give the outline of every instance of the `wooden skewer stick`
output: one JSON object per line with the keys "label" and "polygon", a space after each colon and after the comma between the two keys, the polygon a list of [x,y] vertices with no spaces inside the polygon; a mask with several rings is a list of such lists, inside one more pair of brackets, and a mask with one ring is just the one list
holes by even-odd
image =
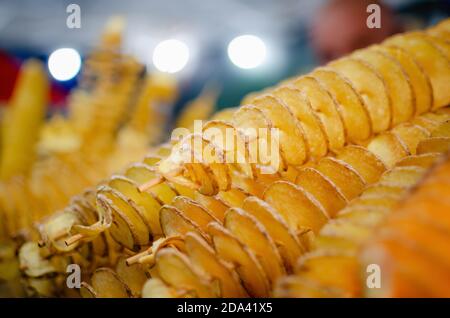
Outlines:
{"label": "wooden skewer stick", "polygon": [[67,246],[68,246],[72,245],[76,243],[85,237],[84,236],[83,234],[77,234],[75,235],[74,235],[65,240],[66,247]]}
{"label": "wooden skewer stick", "polygon": [[148,190],[153,187],[161,183],[165,180],[164,177],[160,176],[158,177],[153,179],[145,183],[140,186],[139,185],[139,190],[143,192]]}
{"label": "wooden skewer stick", "polygon": [[139,261],[140,264],[144,264],[152,266],[155,262],[155,255],[153,254],[151,254],[140,258]]}
{"label": "wooden skewer stick", "polygon": [[[51,239],[55,241],[56,241],[68,235],[67,230],[68,229],[62,229],[54,235],[53,236]],[[38,246],[40,247],[44,247],[46,243],[45,240],[42,239],[38,241]]]}
{"label": "wooden skewer stick", "polygon": [[126,263],[129,267],[130,266],[139,262],[140,259],[146,256],[152,255],[153,251],[151,247],[150,248],[142,252],[132,256],[126,259]]}

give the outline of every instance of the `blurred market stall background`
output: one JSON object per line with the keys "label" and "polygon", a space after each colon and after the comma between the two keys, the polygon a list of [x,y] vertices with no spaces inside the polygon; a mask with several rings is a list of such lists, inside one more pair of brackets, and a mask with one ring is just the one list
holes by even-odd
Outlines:
{"label": "blurred market stall background", "polygon": [[[316,37],[325,36],[325,43],[350,40],[341,34],[358,28],[358,18],[350,19],[335,9],[330,9],[328,13],[319,13],[328,1],[322,0],[229,0],[217,1],[195,0],[147,0],[99,0],[95,1],[83,0],[72,1],[44,0],[0,0],[0,103],[5,103],[11,94],[20,63],[26,58],[35,57],[47,62],[51,53],[60,48],[72,48],[78,52],[82,59],[91,51],[108,17],[119,14],[126,19],[125,51],[135,56],[151,70],[158,68],[174,72],[180,83],[180,96],[176,109],[199,94],[206,83],[220,84],[219,108],[236,105],[246,93],[264,88],[290,76],[309,70],[320,62],[322,58],[337,57],[326,51],[322,57],[312,48],[311,43],[321,47],[320,41],[311,41],[311,35]],[[449,15],[450,1],[389,0],[383,2],[392,12],[397,30],[420,28],[432,24]],[[77,84],[77,77],[61,80],[56,80],[54,73],[51,94],[52,109],[64,108],[67,92]],[[81,28],[70,29],[66,25],[66,7],[73,2],[81,7]],[[65,55],[63,66],[57,63],[55,67],[71,67],[77,69],[76,60],[72,61]],[[370,45],[370,40],[361,33],[360,46]],[[244,37],[230,45],[231,40],[242,35],[252,35],[256,37]],[[343,0],[337,6],[344,7],[343,2],[361,2],[362,1]],[[246,46],[250,46],[251,56],[249,61],[249,50]],[[162,42],[171,39],[176,41]]]}

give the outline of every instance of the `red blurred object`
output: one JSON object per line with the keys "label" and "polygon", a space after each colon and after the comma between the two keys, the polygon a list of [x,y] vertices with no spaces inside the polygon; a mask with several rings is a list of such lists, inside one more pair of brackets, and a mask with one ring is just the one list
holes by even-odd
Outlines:
{"label": "red blurred object", "polygon": [[0,51],[0,104],[8,101],[13,91],[14,87],[19,71],[20,67],[20,63],[15,59],[4,52]]}
{"label": "red blurred object", "polygon": [[[13,92],[15,83],[20,69],[20,61],[6,53],[7,52],[0,51],[0,104],[5,104],[10,98]],[[56,82],[51,82],[50,98],[49,99],[52,106],[56,108],[62,108],[66,103],[66,99],[68,94],[68,90],[62,85]]]}

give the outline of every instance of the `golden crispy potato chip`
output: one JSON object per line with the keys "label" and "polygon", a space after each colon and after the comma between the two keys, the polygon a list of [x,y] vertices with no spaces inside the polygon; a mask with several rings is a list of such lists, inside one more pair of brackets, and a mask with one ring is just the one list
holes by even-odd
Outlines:
{"label": "golden crispy potato chip", "polygon": [[147,281],[143,287],[142,292],[142,298],[176,298],[178,295],[174,289],[166,285],[161,279],[157,278],[152,278],[148,280]]}
{"label": "golden crispy potato chip", "polygon": [[317,255],[305,259],[301,265],[299,273],[303,278],[317,282],[317,284],[326,286],[329,288],[339,290],[339,294],[343,297],[354,297],[361,294],[361,285],[359,273],[360,271],[358,261],[353,257],[337,255]]}
{"label": "golden crispy potato chip", "polygon": [[386,167],[391,168],[400,160],[409,154],[407,147],[399,137],[395,134],[391,132],[386,132],[377,136],[370,141],[367,147],[367,149],[373,153],[382,160]]}
{"label": "golden crispy potato chip", "polygon": [[409,153],[413,155],[416,153],[417,147],[420,141],[424,140],[425,138],[429,137],[429,132],[422,127],[413,124],[406,123],[399,125],[392,130],[392,133],[396,135],[402,142],[407,148]]}
{"label": "golden crispy potato chip", "polygon": [[369,112],[374,133],[378,133],[386,130],[391,126],[392,118],[392,107],[385,82],[379,73],[365,63],[351,58],[344,58],[333,62],[327,65],[349,80],[365,103]]}
{"label": "golden crispy potato chip", "polygon": [[318,68],[310,74],[325,87],[331,94],[335,100],[338,106],[338,109],[342,117],[348,136],[349,142],[356,142],[368,139],[372,133],[372,125],[367,107],[359,95],[355,90],[350,82],[331,69],[327,68]]}
{"label": "golden crispy potato chip", "polygon": [[[362,205],[356,204],[343,210],[339,214],[337,218],[350,223],[358,226],[369,227],[374,227],[381,223],[385,218],[390,209],[384,205]],[[382,196],[383,194],[379,194]]]}
{"label": "golden crispy potato chip", "polygon": [[408,156],[399,161],[399,162],[395,165],[399,167],[402,166],[416,166],[424,168],[428,168],[432,166],[441,156],[440,154],[436,153],[426,153],[424,154]]}
{"label": "golden crispy potato chip", "polygon": [[128,298],[131,296],[131,292],[126,284],[122,280],[114,271],[109,268],[98,268],[94,273],[91,278],[91,284],[94,291],[98,298]]}
{"label": "golden crispy potato chip", "polygon": [[431,136],[434,137],[450,137],[450,120],[447,120],[447,121],[443,123],[437,128],[432,132]]}
{"label": "golden crispy potato chip", "polygon": [[142,245],[146,245],[150,242],[151,238],[151,234],[142,214],[141,215],[140,211],[133,201],[129,200],[122,194],[116,190],[106,186],[103,186],[98,189],[98,195],[102,195],[107,198],[106,202],[110,207],[113,214],[113,224],[115,220],[115,216],[119,216],[123,221],[127,223],[133,235],[136,240],[135,244]]}
{"label": "golden crispy potato chip", "polygon": [[357,224],[353,224],[344,218],[337,218],[327,223],[322,229],[320,233],[321,236],[335,237],[344,238],[356,242],[361,243],[371,236],[372,230],[368,227],[362,226]]}
{"label": "golden crispy potato chip", "polygon": [[166,237],[175,236],[182,236],[189,232],[195,232],[200,233],[204,237],[206,236],[199,226],[185,216],[183,212],[171,206],[165,205],[160,209],[160,221],[163,232]]}
{"label": "golden crispy potato chip", "polygon": [[211,141],[224,151],[225,158],[225,162],[245,175],[249,177],[253,177],[253,170],[249,158],[248,146],[246,143],[245,136],[229,122],[217,120],[210,120],[203,127],[203,135],[205,139]]}
{"label": "golden crispy potato chip", "polygon": [[156,268],[160,278],[163,281],[176,290],[183,293],[188,293],[195,297],[205,298],[216,297],[218,296],[208,280],[202,277],[195,269],[190,262],[187,256],[172,248],[162,248],[156,254]]}
{"label": "golden crispy potato chip", "polygon": [[388,94],[390,97],[392,108],[392,120],[391,125],[394,126],[400,123],[408,121],[416,113],[414,95],[413,97],[412,87],[409,81],[409,78],[399,63],[394,59],[382,52],[368,48],[370,49],[360,50],[353,53],[351,57],[364,61],[373,67],[382,77],[387,88]]}
{"label": "golden crispy potato chip", "polygon": [[178,196],[174,198],[171,205],[180,211],[189,219],[199,226],[202,229],[206,231],[207,225],[211,222],[216,222],[219,220],[212,215],[207,210],[199,204],[191,199],[182,196]]}
{"label": "golden crispy potato chip", "polygon": [[290,85],[289,87],[280,87],[275,89],[272,94],[282,100],[287,105],[298,121],[302,128],[310,156],[313,159],[317,159],[323,157],[328,151],[328,139],[326,135],[324,125],[316,113],[312,108],[310,102],[302,91]]}
{"label": "golden crispy potato chip", "polygon": [[403,69],[408,76],[413,90],[415,101],[415,115],[421,114],[431,109],[433,102],[433,94],[430,80],[426,74],[422,69],[413,56],[403,49],[399,47],[385,45],[380,46],[375,46],[374,49],[382,51],[390,56],[400,63]]}
{"label": "golden crispy potato chip", "polygon": [[213,280],[219,281],[220,291],[220,297],[228,298],[233,297],[247,297],[248,295],[244,288],[243,288],[237,275],[227,263],[216,257],[215,252],[208,244],[205,240],[195,233],[190,232],[186,234],[185,241],[187,254],[193,265],[199,268],[204,273],[212,277]]}
{"label": "golden crispy potato chip", "polygon": [[384,195],[389,196],[393,195],[395,196],[402,195],[404,192],[404,188],[398,186],[390,185],[385,185],[378,183],[377,183],[366,188],[363,193],[362,193],[360,198],[362,198],[366,196],[377,195]]}
{"label": "golden crispy potato chip", "polygon": [[354,145],[350,145],[345,147],[337,154],[336,158],[343,161],[347,163],[358,172],[367,184],[371,184],[379,180],[379,178],[386,169],[386,167],[382,161],[376,156],[372,153],[363,147]]}
{"label": "golden crispy potato chip", "polygon": [[86,282],[82,282],[80,288],[80,296],[83,298],[98,298],[97,294],[91,285],[87,284]]}
{"label": "golden crispy potato chip", "polygon": [[399,187],[408,188],[416,184],[424,174],[426,170],[423,168],[412,166],[406,167],[395,167],[383,175],[380,179],[379,184],[383,185]]}
{"label": "golden crispy potato chip", "polygon": [[116,265],[116,273],[128,287],[131,291],[132,295],[136,297],[141,295],[142,289],[144,285],[148,278],[145,272],[143,265],[138,263],[130,265],[127,264],[125,257],[120,257]]}
{"label": "golden crispy potato chip", "polygon": [[223,201],[210,196],[206,196],[196,191],[195,196],[195,201],[202,205],[205,208],[209,211],[209,213],[219,220],[221,224],[222,223],[224,219],[225,213],[228,209],[230,206],[226,205]]}
{"label": "golden crispy potato chip", "polygon": [[318,200],[325,210],[328,216],[332,217],[348,203],[344,196],[336,186],[335,184],[330,181],[327,177],[317,170],[313,168],[306,167],[306,168],[299,169],[299,173],[294,183],[300,186]]}
{"label": "golden crispy potato chip", "polygon": [[215,112],[211,118],[211,120],[216,120],[231,121],[233,117],[234,112],[237,110],[237,107],[227,107],[229,108],[225,108],[216,112]]}
{"label": "golden crispy potato chip", "polygon": [[450,61],[446,59],[444,54],[429,41],[421,35],[417,33],[407,33],[409,34],[399,35],[387,39],[384,43],[401,47],[410,53],[417,61],[429,78],[432,86],[434,101],[433,110],[447,105],[450,103],[450,91],[448,90],[447,83],[450,82]]}
{"label": "golden crispy potato chip", "polygon": [[251,250],[252,250],[262,266],[272,286],[278,278],[286,274],[286,272],[280,255],[273,240],[268,234],[263,225],[255,218],[250,215],[243,210],[236,208],[232,208],[227,211],[225,218],[224,226],[239,240]]}
{"label": "golden crispy potato chip", "polygon": [[[259,109],[252,105],[246,105],[239,108],[235,113],[233,119],[233,124],[246,138],[248,146],[249,159],[251,163],[257,163],[262,166],[267,166],[267,168],[275,172],[284,170],[286,166],[284,158],[281,154],[281,149],[279,141],[277,147],[276,143],[272,148],[272,141],[270,129],[275,127],[272,121]],[[279,160],[275,162],[269,159],[276,155],[267,150],[275,147],[276,154],[280,156]],[[267,149],[259,149],[261,145],[264,145]]]}
{"label": "golden crispy potato chip", "polygon": [[302,243],[295,234],[291,231],[286,223],[276,211],[272,207],[262,200],[256,197],[251,196],[246,198],[243,205],[243,209],[258,220],[264,227],[274,242],[283,260],[285,267],[291,273],[298,259],[306,250]]}
{"label": "golden crispy potato chip", "polygon": [[235,187],[227,191],[222,191],[215,197],[218,199],[222,202],[231,207],[236,207],[241,208],[245,199],[250,195],[250,194],[246,192],[242,189]]}
{"label": "golden crispy potato chip", "polygon": [[46,259],[41,255],[39,245],[35,242],[26,242],[20,247],[18,257],[20,262],[20,266],[28,277],[40,277],[55,272],[56,270],[49,260]]}
{"label": "golden crispy potato chip", "polygon": [[275,128],[279,129],[279,135],[280,139],[279,141],[281,149],[281,153],[288,165],[300,165],[305,162],[308,157],[308,149],[305,143],[305,139],[303,135],[303,132],[293,114],[285,104],[280,100],[270,95],[266,95],[253,100],[252,104],[262,111],[271,121]]}
{"label": "golden crispy potato chip", "polygon": [[308,76],[304,76],[296,80],[293,85],[304,93],[307,99],[309,100],[312,107],[322,122],[329,141],[329,147],[333,150],[343,147],[346,142],[346,136],[347,134],[340,114],[337,109],[338,107],[336,102],[330,94],[315,78]]}
{"label": "golden crispy potato chip", "polygon": [[130,229],[134,226],[129,219],[116,207],[112,203],[108,198],[102,195],[98,195],[98,207],[106,211],[106,213],[111,214],[112,221],[108,229],[111,236],[117,243],[128,248],[129,249],[134,251],[139,249],[139,245],[137,242],[136,233]]}
{"label": "golden crispy potato chip", "polygon": [[213,237],[214,248],[218,256],[222,259],[233,264],[236,271],[239,275],[243,285],[246,290],[251,297],[268,297],[270,290],[270,286],[269,281],[261,265],[254,254],[234,236],[229,231],[225,229],[217,223],[211,223],[209,226],[209,234]]}
{"label": "golden crispy potato chip", "polygon": [[109,180],[108,184],[110,187],[118,191],[134,202],[141,208],[143,218],[145,222],[149,228],[152,234],[158,236],[162,234],[159,222],[159,210],[161,206],[160,202],[158,201],[152,193],[145,192],[141,192],[138,187],[136,183],[129,179],[125,177],[119,176],[114,176]]}
{"label": "golden crispy potato chip", "polygon": [[316,234],[320,229],[328,220],[326,212],[319,202],[315,199],[301,187],[291,183],[283,181],[278,181],[269,186],[264,195],[264,200],[274,208],[283,218],[287,222],[291,229],[297,233],[301,233],[307,230],[311,230]]}
{"label": "golden crispy potato chip", "polygon": [[366,184],[364,180],[357,170],[352,167],[352,166],[341,160],[329,157],[327,157],[320,160],[316,167],[316,169],[328,178],[344,196],[348,201],[359,195],[364,189]]}
{"label": "golden crispy potato chip", "polygon": [[417,148],[417,154],[434,153],[446,153],[450,148],[450,138],[448,137],[431,137],[420,142]]}
{"label": "golden crispy potato chip", "polygon": [[274,296],[281,298],[326,298],[337,297],[341,296],[340,294],[340,290],[333,289],[325,286],[320,285],[313,281],[305,279],[304,277],[292,275],[284,277],[278,281],[277,285],[274,291]]}

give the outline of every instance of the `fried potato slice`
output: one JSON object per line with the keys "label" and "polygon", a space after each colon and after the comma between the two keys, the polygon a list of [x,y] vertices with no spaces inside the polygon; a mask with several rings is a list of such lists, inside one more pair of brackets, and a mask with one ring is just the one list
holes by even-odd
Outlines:
{"label": "fried potato slice", "polygon": [[424,174],[426,170],[423,168],[412,166],[407,167],[395,167],[384,174],[380,179],[379,184],[382,185],[393,186],[397,187],[408,188],[416,184]]}
{"label": "fried potato slice", "polygon": [[372,232],[370,228],[349,222],[343,218],[338,218],[331,221],[324,226],[320,233],[321,236],[335,237],[344,238],[349,240],[353,242],[361,243],[366,241],[370,236]]}
{"label": "fried potato slice", "polygon": [[159,210],[161,206],[160,202],[158,201],[152,193],[142,192],[139,189],[136,183],[130,179],[120,176],[114,176],[109,180],[108,184],[110,187],[118,191],[137,204],[138,206],[142,207],[142,215],[145,222],[151,231],[152,235],[158,236],[162,234],[159,222]]}
{"label": "fried potato slice", "polygon": [[275,289],[274,292],[275,297],[286,298],[323,298],[340,297],[342,293],[340,290],[329,288],[327,286],[323,286],[314,281],[308,280],[301,276],[291,275],[293,276],[286,276],[279,280]]}
{"label": "fried potato slice", "polygon": [[[381,223],[385,218],[390,209],[385,206],[381,205],[362,205],[356,204],[343,210],[338,215],[337,219],[342,220],[345,222],[348,222],[357,226],[370,227],[374,227]],[[352,241],[357,246],[356,242]]]}
{"label": "fried potato slice", "polygon": [[211,120],[216,120],[231,121],[234,113],[237,109],[236,107],[228,107],[214,113],[212,117],[211,116]]}
{"label": "fried potato slice", "polygon": [[224,226],[239,240],[251,250],[252,250],[262,266],[272,286],[278,278],[286,274],[286,272],[280,255],[273,240],[268,234],[263,225],[253,217],[241,209],[236,208],[232,208],[227,211],[225,218]]}
{"label": "fried potato slice", "polygon": [[210,196],[206,196],[196,191],[195,196],[195,201],[202,205],[205,208],[209,211],[211,215],[212,215],[221,222],[222,224],[225,216],[225,213],[228,209],[230,206],[226,205],[223,201]]}
{"label": "fried potato slice", "polygon": [[381,52],[368,48],[370,49],[359,50],[353,53],[352,57],[362,60],[372,66],[382,77],[387,88],[388,94],[390,97],[392,108],[392,120],[391,125],[394,126],[400,123],[408,121],[416,112],[416,107],[411,85],[407,76],[400,64],[396,60]]}
{"label": "fried potato slice", "polygon": [[113,214],[113,224],[115,221],[115,216],[120,217],[125,222],[126,222],[136,241],[135,244],[142,245],[147,245],[151,239],[151,234],[142,214],[133,201],[129,200],[122,194],[116,190],[106,186],[103,186],[98,189],[98,195],[102,195],[107,199],[107,203],[110,207]]}
{"label": "fried potato slice", "polygon": [[325,131],[324,125],[316,113],[312,108],[310,101],[306,97],[304,92],[292,86],[287,87],[283,86],[275,89],[272,94],[283,101],[287,105],[298,121],[302,128],[311,159],[317,159],[325,156],[328,151],[329,143]]}
{"label": "fried potato slice", "polygon": [[301,128],[295,118],[293,114],[283,102],[275,97],[270,95],[266,95],[256,99],[251,103],[262,111],[271,121],[273,123],[274,127],[279,129],[279,135],[280,139],[279,141],[281,149],[281,154],[288,165],[300,165],[304,163],[308,157],[308,149],[305,143],[305,139]]}
{"label": "fried potato slice", "polygon": [[361,198],[372,195],[388,195],[386,196],[395,195],[395,196],[402,195],[404,192],[404,188],[402,187],[391,185],[385,185],[378,183],[377,183],[366,188],[362,194],[361,193]]}
{"label": "fried potato slice", "polygon": [[213,237],[214,248],[218,256],[222,259],[233,264],[236,271],[239,275],[245,289],[251,297],[268,297],[270,290],[270,286],[269,281],[261,265],[254,254],[234,236],[229,231],[225,229],[217,223],[211,223],[209,226],[209,234]]}
{"label": "fried potato slice", "polygon": [[116,273],[112,269],[108,268],[98,268],[94,273],[91,278],[91,284],[94,291],[98,298],[128,298],[131,296],[131,292],[128,287]]}
{"label": "fried potato slice", "polygon": [[342,117],[348,136],[349,142],[356,142],[368,139],[372,133],[372,125],[368,111],[364,102],[355,90],[350,82],[331,69],[327,68],[318,68],[310,74],[329,91],[338,105],[338,109]]}
{"label": "fried potato slice", "polygon": [[18,257],[20,262],[20,266],[28,277],[40,277],[55,272],[55,268],[48,259],[45,259],[40,253],[39,245],[35,242],[30,241],[23,244],[19,251]]}
{"label": "fried potato slice", "polygon": [[340,114],[338,111],[338,107],[336,102],[327,90],[314,78],[310,76],[304,76],[296,80],[293,84],[294,86],[303,92],[310,102],[312,107],[322,122],[325,129],[326,134],[329,141],[329,145],[332,150],[339,149],[346,143],[346,136],[347,134]]}
{"label": "fried potato slice", "polygon": [[195,269],[192,265],[187,256],[175,249],[170,247],[158,250],[156,254],[156,268],[159,275],[160,279],[176,290],[182,292],[187,293],[196,297],[204,298],[217,297],[218,295],[208,280],[202,277]]}
{"label": "fried potato slice", "polygon": [[334,183],[329,180],[324,174],[313,168],[306,167],[299,170],[295,183],[300,186],[318,200],[325,210],[328,216],[332,217],[347,204],[347,200]]}
{"label": "fried potato slice", "polygon": [[351,58],[344,58],[333,62],[328,65],[331,68],[335,70],[344,77],[348,79],[366,104],[371,120],[374,133],[377,133],[384,131],[391,126],[393,112],[391,102],[388,94],[386,85],[382,77],[378,73],[365,63]]}
{"label": "fried potato slice", "polygon": [[434,153],[446,153],[450,148],[450,138],[448,137],[431,137],[420,142],[417,148],[417,154]]}
{"label": "fried potato slice", "polygon": [[366,184],[371,184],[379,180],[379,178],[386,169],[386,167],[382,161],[374,154],[363,147],[355,145],[350,145],[345,147],[337,154],[336,158],[343,161],[347,163],[359,173],[364,180]]}
{"label": "fried potato slice", "polygon": [[429,137],[429,132],[422,127],[413,124],[405,123],[400,125],[399,125],[392,130],[393,134],[397,136],[407,148],[409,153],[413,155],[415,154],[418,146],[419,142]]}
{"label": "fried potato slice", "polygon": [[[286,167],[283,156],[281,156],[281,152],[280,144],[272,146],[271,134],[267,131],[275,127],[269,118],[259,109],[252,105],[246,105],[239,108],[235,113],[233,117],[233,124],[246,138],[248,146],[249,159],[250,163],[257,163],[262,167],[274,172],[281,171]],[[267,148],[263,150],[271,149],[271,151],[260,151],[260,144]],[[278,156],[280,160],[275,160],[275,163],[271,160],[273,156]],[[273,148],[276,154],[271,153]]]}
{"label": "fried potato slice", "polygon": [[198,234],[191,232],[185,235],[186,251],[188,256],[194,266],[199,268],[203,273],[207,273],[213,280],[217,280],[219,282],[220,296],[225,298],[236,297],[248,297],[247,293],[241,284],[238,276],[227,263],[216,257],[215,252],[208,244],[205,240],[201,238]]}
{"label": "fried potato slice", "polygon": [[419,115],[430,110],[433,104],[433,94],[430,80],[424,72],[413,56],[403,49],[403,48],[387,45],[374,46],[374,50],[379,50],[387,54],[400,63],[403,69],[408,76],[411,85],[413,90],[416,105],[415,110],[415,115]]}
{"label": "fried potato slice", "polygon": [[450,120],[447,120],[434,130],[431,135],[433,137],[450,137]]}
{"label": "fried potato slice", "polygon": [[264,201],[251,195],[250,197],[246,198],[243,204],[243,209],[258,220],[264,227],[274,242],[283,260],[285,268],[289,272],[291,273],[298,259],[306,250],[302,243],[295,234],[291,231],[286,223],[278,213],[269,205]]}
{"label": "fried potato slice", "polygon": [[351,166],[345,162],[341,160],[330,157],[326,157],[321,159],[317,165],[316,169],[328,178],[344,196],[348,200],[350,200],[357,196],[362,192],[366,185],[365,181],[357,171]]}
{"label": "fried potato slice", "polygon": [[157,278],[152,278],[148,280],[147,281],[143,287],[142,292],[142,298],[174,298],[178,296],[178,295],[174,289],[166,285],[161,279]]}
{"label": "fried potato slice", "polygon": [[393,45],[398,46],[408,51],[417,61],[429,78],[432,86],[434,99],[433,110],[447,105],[450,103],[450,93],[447,86],[450,81],[450,62],[446,59],[444,54],[425,38],[421,35],[417,33],[407,33],[409,34],[399,35],[391,37],[384,42],[389,45]]}
{"label": "fried potato slice", "polygon": [[[109,233],[116,243],[126,247],[131,250],[139,250],[139,245],[137,242],[136,233],[130,229],[134,226],[129,219],[124,216],[117,207],[115,207],[109,199],[102,195],[98,195],[98,208],[104,210],[106,214],[110,214],[112,221],[109,227],[108,226]],[[89,227],[87,231],[91,231]]]}
{"label": "fried potato slice", "polygon": [[212,142],[224,151],[225,162],[249,178],[253,178],[253,170],[250,159],[247,142],[244,135],[229,122],[217,120],[212,120],[203,125],[203,135],[205,139]]}
{"label": "fried potato slice", "polygon": [[373,153],[379,158],[381,159],[387,168],[391,168],[400,160],[410,154],[409,153],[407,147],[399,137],[395,134],[391,132],[386,132],[380,134],[370,141],[367,147],[367,149]]}
{"label": "fried potato slice", "polygon": [[291,229],[297,233],[304,233],[305,230],[311,230],[316,234],[327,221],[326,211],[324,209],[314,198],[301,187],[291,183],[283,181],[278,181],[269,186],[264,195],[264,200],[274,208],[283,218],[287,222]]}
{"label": "fried potato slice", "polygon": [[396,165],[397,167],[404,166],[415,166],[424,168],[428,168],[432,166],[441,156],[439,153],[424,153],[426,154],[414,155],[408,156],[399,161]]}
{"label": "fried potato slice", "polygon": [[202,230],[206,231],[206,228],[209,222],[216,222],[219,220],[212,215],[204,208],[202,206],[191,199],[182,196],[178,196],[173,199],[172,204],[175,208],[183,212],[185,216],[199,226]]}
{"label": "fried potato slice", "polygon": [[219,192],[216,198],[230,207],[236,207],[241,208],[245,199],[250,195],[250,194],[246,192],[242,189],[235,187],[227,191],[223,191]]}
{"label": "fried potato slice", "polygon": [[199,226],[189,219],[179,210],[172,206],[164,205],[160,211],[160,221],[163,232],[166,237],[175,236],[182,236],[189,232],[196,232],[205,237],[206,235],[200,228]]}
{"label": "fried potato slice", "polygon": [[[125,176],[140,185],[144,184],[160,176],[157,173],[155,168],[142,164],[138,163],[134,164],[127,169],[125,173]],[[160,183],[150,188],[148,191],[154,194],[155,197],[159,200],[161,204],[166,204],[170,203],[173,198],[177,195],[175,191],[166,183]]]}
{"label": "fried potato slice", "polygon": [[115,269],[117,274],[128,287],[130,289],[131,293],[135,298],[141,295],[142,289],[144,285],[148,278],[142,265],[138,263],[130,265],[127,265],[125,257],[121,257],[118,261]]}
{"label": "fried potato slice", "polygon": [[90,285],[85,282],[81,282],[80,289],[80,296],[83,298],[98,298],[97,294],[91,285]]}
{"label": "fried potato slice", "polygon": [[298,273],[305,279],[315,281],[320,285],[328,286],[329,288],[339,290],[341,295],[345,297],[354,297],[360,295],[361,291],[361,285],[359,275],[359,265],[356,258],[339,255],[316,255],[303,260]]}

